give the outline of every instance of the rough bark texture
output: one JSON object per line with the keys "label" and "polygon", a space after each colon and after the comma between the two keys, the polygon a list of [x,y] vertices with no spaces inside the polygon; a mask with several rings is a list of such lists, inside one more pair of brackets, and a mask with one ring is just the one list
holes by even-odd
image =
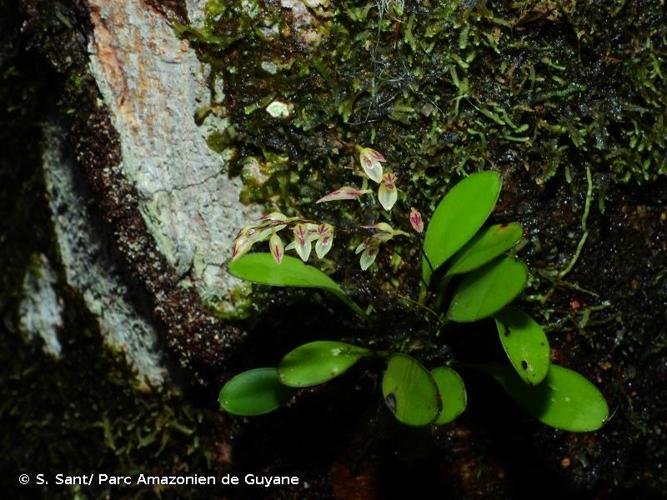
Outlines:
{"label": "rough bark texture", "polygon": [[[125,352],[129,362],[147,382],[158,387],[163,381],[163,364],[156,331],[151,322],[144,317],[147,312],[140,307],[124,282],[123,273],[119,271],[118,254],[112,250],[114,241],[97,226],[96,221],[88,206],[91,194],[75,163],[64,155],[62,138],[65,134],[63,129],[53,124],[47,124],[44,129],[45,150],[43,158],[45,181],[53,222],[58,251],[68,284],[80,291],[88,309],[98,318],[100,329],[109,345]],[[50,274],[45,267],[41,272],[43,279],[47,279]]]}
{"label": "rough bark texture", "polygon": [[224,297],[234,283],[220,265],[225,259],[234,235],[255,211],[239,203],[240,180],[227,178],[223,159],[209,148],[206,142],[206,127],[199,128],[193,119],[199,103],[207,100],[206,71],[186,42],[180,40],[165,18],[141,2],[132,1],[110,2],[90,1],[92,31],[89,46],[92,73],[110,112],[112,125],[119,135],[121,158],[120,171],[137,192],[139,209],[158,250],[174,268],[179,277],[187,277],[202,295]]}
{"label": "rough bark texture", "polygon": [[[220,266],[232,237],[249,211],[238,203],[238,186],[224,177],[222,160],[211,152],[193,119],[198,94],[206,92],[202,67],[184,43],[179,41],[161,13],[139,1],[60,4],[24,3],[28,18],[27,31],[34,30],[34,42],[70,85],[60,97],[66,106],[72,107],[75,117],[68,122],[72,130],[61,139],[75,158],[49,161],[62,155],[52,138],[47,139],[46,178],[63,179],[52,171],[63,161],[69,170],[83,171],[99,200],[98,207],[110,230],[112,240],[108,241],[123,258],[125,268],[147,295],[154,319],[167,326],[167,340],[181,365],[192,368],[194,374],[217,366],[227,347],[240,333],[226,328],[201,304],[200,296],[207,297],[214,288],[220,299],[235,283],[222,272]],[[70,275],[68,281],[85,295],[100,298],[110,291],[107,282],[87,277],[84,283]],[[129,357],[144,376],[153,381],[159,380],[157,359],[140,361],[146,352]],[[51,185],[52,207],[77,205],[78,199],[58,200],[55,195],[68,196]],[[154,345],[154,334],[140,326],[126,330],[146,330],[138,344]],[[142,323],[141,313],[125,311],[134,326]],[[79,242],[78,247],[95,256],[96,241],[88,245]],[[90,303],[94,313],[103,314],[98,303]],[[79,260],[80,275],[88,272]],[[149,90],[160,87],[160,93]],[[65,250],[63,260],[69,259]]]}

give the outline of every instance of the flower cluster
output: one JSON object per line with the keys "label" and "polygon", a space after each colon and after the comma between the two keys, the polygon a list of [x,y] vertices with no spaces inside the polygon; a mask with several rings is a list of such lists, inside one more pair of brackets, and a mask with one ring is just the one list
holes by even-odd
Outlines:
{"label": "flower cluster", "polygon": [[[270,250],[276,262],[280,265],[285,251],[294,250],[304,262],[309,259],[314,242],[317,257],[321,259],[328,253],[332,246],[335,229],[330,224],[314,222],[296,217],[289,218],[281,213],[275,212],[261,217],[257,222],[244,227],[234,240],[232,260],[236,260],[250,249],[254,244],[268,239]],[[371,148],[358,146],[359,162],[366,178],[379,184],[377,195],[378,202],[389,213],[398,200],[397,176],[391,172],[385,172],[382,163],[387,162],[382,154]],[[388,223],[378,223],[373,225],[360,227],[373,232],[356,249],[355,253],[360,255],[360,266],[364,271],[375,261],[381,245],[396,236],[408,236],[405,232],[393,229]],[[362,196],[371,193],[370,189],[362,189],[351,186],[343,186],[320,198],[316,203],[358,199]],[[420,212],[412,208],[409,216],[410,224],[416,232],[421,233],[425,229]],[[292,230],[293,240],[285,247],[278,233],[288,227]]]}
{"label": "flower cluster", "polygon": [[[234,240],[232,247],[232,261],[236,260],[249,251],[253,244],[268,240],[271,253],[278,264],[280,264],[286,250],[294,250],[304,262],[309,259],[314,241],[316,254],[320,259],[324,257],[332,247],[334,235],[334,228],[329,224],[323,223],[319,224],[314,222],[296,217],[289,218],[280,212],[274,212],[260,217],[256,222],[246,225],[238,234]],[[278,233],[287,227],[291,228],[293,235],[293,241],[285,247]]]}
{"label": "flower cluster", "polygon": [[[398,198],[398,190],[396,186],[397,176],[390,172],[384,172],[382,164],[387,161],[382,154],[372,148],[362,147],[357,147],[359,155],[359,162],[365,175],[371,180],[379,184],[378,195],[378,200],[384,209],[388,212],[393,208]],[[371,190],[365,189],[360,189],[349,186],[343,186],[319,199],[316,203],[345,200],[352,200],[371,192]]]}

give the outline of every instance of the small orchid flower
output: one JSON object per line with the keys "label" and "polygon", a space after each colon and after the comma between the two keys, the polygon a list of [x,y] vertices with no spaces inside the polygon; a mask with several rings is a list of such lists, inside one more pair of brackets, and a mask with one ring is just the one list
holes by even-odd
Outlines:
{"label": "small orchid flower", "polygon": [[241,229],[235,238],[232,245],[232,261],[236,260],[249,251],[254,244],[270,238],[274,241],[273,236],[279,231],[285,228],[293,219],[287,218],[283,213],[276,212],[261,216],[255,223],[248,224]]}
{"label": "small orchid flower", "polygon": [[386,211],[390,211],[396,202],[397,201],[398,193],[395,183],[397,179],[396,175],[390,172],[386,172],[382,177],[382,181],[380,184],[378,192],[378,200]]}
{"label": "small orchid flower", "polygon": [[363,195],[372,192],[369,190],[362,190],[352,187],[348,186],[344,186],[319,199],[316,203],[322,203],[331,201],[346,200],[353,200]]}
{"label": "small orchid flower", "polygon": [[398,230],[393,229],[389,224],[383,222],[372,225],[361,226],[362,228],[367,229],[371,229],[375,231],[372,237],[380,241],[384,242],[388,241],[394,237],[401,235],[405,236],[409,235],[404,231]]}
{"label": "small orchid flower", "polygon": [[232,246],[232,261],[236,260],[249,251],[252,246],[257,240],[257,227],[253,224],[248,224],[241,229],[233,241]]}
{"label": "small orchid flower", "polygon": [[285,215],[279,212],[272,212],[261,216],[258,220],[262,221],[279,222],[285,222],[289,219]]}
{"label": "small orchid flower", "polygon": [[411,211],[409,217],[410,222],[413,229],[418,233],[422,233],[424,230],[424,223],[422,218],[421,213],[414,208],[411,208]]}
{"label": "small orchid flower", "polygon": [[372,180],[377,183],[382,182],[383,168],[380,162],[386,162],[386,161],[383,155],[377,151],[371,148],[361,147],[357,147],[359,154],[359,161],[366,175]]}
{"label": "small orchid flower", "polygon": [[237,235],[232,244],[232,256],[231,260],[234,261],[236,260],[249,251],[253,244],[247,236],[241,232]]}
{"label": "small orchid flower", "polygon": [[312,249],[312,242],[313,236],[306,224],[299,223],[292,228],[294,239],[285,249],[287,250],[291,249],[295,249],[300,258],[305,262],[308,260]]}
{"label": "small orchid flower", "polygon": [[277,232],[274,232],[271,237],[269,241],[269,245],[271,253],[275,260],[277,264],[281,264],[284,254],[284,248],[283,243]]}
{"label": "small orchid flower", "polygon": [[271,212],[273,213],[266,214],[262,216],[258,219],[259,223],[257,227],[264,229],[270,228],[275,232],[279,231],[285,228],[290,221],[293,220],[288,218],[283,214],[279,212]]}
{"label": "small orchid flower", "polygon": [[333,227],[329,224],[324,223],[319,225],[317,231],[318,237],[315,246],[315,250],[317,255],[320,260],[329,252],[332,247],[333,241]]}
{"label": "small orchid flower", "polygon": [[363,271],[367,270],[371,266],[375,260],[379,252],[380,245],[380,241],[372,237],[368,238],[355,249],[355,254],[361,253],[360,262],[360,266]]}

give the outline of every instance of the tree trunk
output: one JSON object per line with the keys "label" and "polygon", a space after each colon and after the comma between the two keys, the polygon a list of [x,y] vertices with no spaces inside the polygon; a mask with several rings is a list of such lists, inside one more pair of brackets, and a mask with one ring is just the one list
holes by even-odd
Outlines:
{"label": "tree trunk", "polygon": [[[185,42],[179,40],[169,22],[185,15],[184,7],[159,7],[140,1],[115,2],[93,1],[69,6],[24,2],[30,30],[50,29],[42,49],[64,79],[78,81],[78,88],[67,87],[59,97],[71,107],[74,117],[65,119],[56,111],[45,117],[43,167],[56,241],[68,285],[81,292],[89,310],[98,317],[102,333],[110,345],[122,348],[142,379],[159,386],[165,379],[165,345],[183,367],[203,381],[202,374],[220,368],[224,354],[239,337],[241,332],[226,327],[203,306],[199,297],[224,298],[237,283],[222,269],[234,234],[257,210],[239,204],[240,181],[227,178],[223,159],[208,148],[204,131],[193,122],[198,102],[206,98],[206,70]],[[85,200],[96,197],[96,208],[88,209]],[[143,307],[129,292],[143,295]],[[158,339],[158,329],[165,333]]]}

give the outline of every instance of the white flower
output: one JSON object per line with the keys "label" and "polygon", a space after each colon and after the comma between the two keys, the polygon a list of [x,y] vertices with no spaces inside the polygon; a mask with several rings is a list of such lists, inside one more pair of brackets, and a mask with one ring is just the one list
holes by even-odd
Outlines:
{"label": "white flower", "polygon": [[360,163],[366,175],[372,180],[377,183],[381,182],[383,174],[383,168],[380,162],[386,162],[386,161],[383,155],[377,151],[371,148],[366,148],[358,147]]}
{"label": "white flower", "polygon": [[378,200],[386,211],[390,211],[396,202],[398,195],[398,191],[395,184],[397,178],[392,172],[388,172],[383,175],[378,192]]}
{"label": "white flower", "polygon": [[380,240],[370,237],[360,244],[355,251],[355,255],[361,253],[360,262],[360,266],[363,271],[367,270],[371,266],[375,260],[379,252],[380,244]]}
{"label": "white flower", "polygon": [[310,224],[298,223],[292,229],[294,236],[294,240],[284,249],[287,250],[294,249],[302,260],[306,262],[309,258],[312,248],[312,242],[315,237],[309,229]]}
{"label": "white flower", "polygon": [[277,264],[281,264],[284,254],[284,248],[283,243],[281,239],[278,234],[274,232],[271,237],[269,241],[269,245],[271,253],[275,260]]}
{"label": "white flower", "polygon": [[315,250],[317,255],[320,260],[329,252],[332,247],[333,241],[333,227],[329,224],[324,223],[319,225],[317,232],[318,237],[315,246]]}

